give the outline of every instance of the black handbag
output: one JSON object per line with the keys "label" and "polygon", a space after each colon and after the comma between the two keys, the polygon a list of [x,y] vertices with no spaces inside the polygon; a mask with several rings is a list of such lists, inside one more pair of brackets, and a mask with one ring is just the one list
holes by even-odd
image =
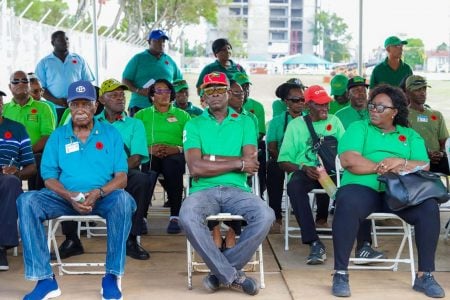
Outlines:
{"label": "black handbag", "polygon": [[439,203],[447,202],[450,198],[450,196],[439,175],[435,173],[423,170],[404,175],[400,175],[396,173],[389,172],[377,177],[378,181],[385,184],[385,200],[389,208],[394,211],[398,211],[408,207],[415,206],[429,199],[434,198]]}
{"label": "black handbag", "polygon": [[313,143],[313,152],[317,153],[322,161],[324,167],[329,175],[336,174],[335,161],[336,160],[338,141],[334,136],[324,136],[320,138],[317,135],[312,124],[312,121],[309,115],[303,117],[310,133]]}

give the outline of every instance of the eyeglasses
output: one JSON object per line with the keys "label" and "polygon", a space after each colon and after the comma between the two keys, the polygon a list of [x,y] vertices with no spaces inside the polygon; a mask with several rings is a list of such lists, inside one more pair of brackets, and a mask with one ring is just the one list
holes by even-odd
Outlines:
{"label": "eyeglasses", "polygon": [[240,97],[238,96],[242,96],[246,93],[239,91],[233,91],[231,90],[232,95],[236,96]]}
{"label": "eyeglasses", "polygon": [[218,95],[224,94],[226,93],[228,89],[224,86],[225,87],[214,87],[206,88],[204,89],[204,93],[208,96],[209,96],[216,94],[220,94]]}
{"label": "eyeglasses", "polygon": [[93,106],[94,101],[73,101],[69,103],[69,107],[72,109],[91,109]]}
{"label": "eyeglasses", "polygon": [[375,109],[376,112],[379,113],[383,113],[387,108],[391,109],[395,109],[395,107],[393,107],[382,105],[376,105],[372,103],[369,103],[367,106],[368,110],[371,111]]}
{"label": "eyeglasses", "polygon": [[172,90],[171,92],[171,89],[155,89],[155,94],[160,95],[167,94],[171,94]]}
{"label": "eyeglasses", "polygon": [[26,84],[30,83],[29,82],[28,78],[23,78],[19,79],[14,79],[10,81],[11,84],[16,85],[20,83]]}
{"label": "eyeglasses", "polygon": [[284,100],[289,101],[290,101],[294,103],[303,102],[305,102],[305,98],[287,98]]}

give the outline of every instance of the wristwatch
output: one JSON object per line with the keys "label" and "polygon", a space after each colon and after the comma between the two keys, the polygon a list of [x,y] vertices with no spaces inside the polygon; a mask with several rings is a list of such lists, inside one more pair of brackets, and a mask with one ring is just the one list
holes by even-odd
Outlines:
{"label": "wristwatch", "polygon": [[104,198],[105,194],[105,190],[104,192],[103,188],[99,188],[100,194],[100,198]]}
{"label": "wristwatch", "polygon": [[216,156],[214,155],[210,155],[209,158],[210,161],[216,161]]}

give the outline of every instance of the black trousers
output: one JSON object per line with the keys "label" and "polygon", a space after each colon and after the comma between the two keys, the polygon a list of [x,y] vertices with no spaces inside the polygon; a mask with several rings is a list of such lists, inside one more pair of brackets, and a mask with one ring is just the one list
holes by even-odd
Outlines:
{"label": "black trousers", "polygon": [[266,144],[264,140],[258,142],[258,160],[260,165],[258,171],[258,176],[260,188],[260,196],[262,197],[264,192],[266,189],[266,181],[267,177],[266,168]]}
{"label": "black trousers", "polygon": [[42,154],[43,153],[34,153],[34,156],[37,170],[36,174],[31,177],[27,180],[28,184],[28,189],[31,190],[39,190],[45,187],[44,181],[43,180],[41,176],[40,169]]}
{"label": "black trousers", "polygon": [[[132,218],[132,225],[130,234],[137,236],[142,234],[142,219],[146,216],[148,209],[150,200],[153,193],[154,186],[149,175],[136,169],[129,169],[127,179],[127,185],[125,189],[133,198],[136,202],[137,208]],[[69,239],[75,239],[77,232],[77,222],[71,221],[62,222],[62,231]]]}
{"label": "black trousers", "polygon": [[0,246],[7,248],[18,246],[18,232],[16,199],[22,192],[22,183],[20,179],[13,175],[0,174],[0,242]]}
{"label": "black trousers", "polygon": [[394,213],[403,219],[408,223],[414,226],[416,247],[418,252],[418,271],[427,272],[431,272],[435,270],[435,254],[440,232],[440,222],[439,209],[437,203],[434,199],[427,200],[417,206],[394,212],[389,209],[383,199],[385,193],[380,193],[368,187],[356,184],[351,184],[340,188],[337,193],[336,206],[333,223],[333,238],[335,265],[334,266],[335,270],[347,270],[350,256],[354,241],[361,223],[367,216],[373,212],[385,212]]}
{"label": "black trousers", "polygon": [[163,174],[164,178],[164,187],[167,193],[171,216],[178,216],[180,211],[183,194],[183,176],[185,172],[185,163],[184,154],[180,153],[162,158],[158,158],[153,156],[151,159],[151,166],[149,166],[149,163],[142,165],[142,171],[145,172],[150,169],[158,173]]}
{"label": "black trousers", "polygon": [[269,205],[275,212],[275,216],[277,220],[282,220],[282,200],[285,172],[280,169],[279,165],[276,160],[270,159],[267,163],[267,183],[266,181],[268,195]]}

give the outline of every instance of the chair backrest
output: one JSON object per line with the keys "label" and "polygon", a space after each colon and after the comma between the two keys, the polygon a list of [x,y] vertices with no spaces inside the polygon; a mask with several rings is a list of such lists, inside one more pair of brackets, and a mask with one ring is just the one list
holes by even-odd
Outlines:
{"label": "chair backrest", "polygon": [[445,143],[445,151],[448,161],[449,167],[450,165],[450,137],[448,138],[447,139]]}
{"label": "chair backrest", "polygon": [[336,177],[336,186],[339,187],[340,187],[341,173],[342,173],[344,169],[343,170],[342,166],[340,162],[340,159],[338,155],[337,154],[335,159]]}

